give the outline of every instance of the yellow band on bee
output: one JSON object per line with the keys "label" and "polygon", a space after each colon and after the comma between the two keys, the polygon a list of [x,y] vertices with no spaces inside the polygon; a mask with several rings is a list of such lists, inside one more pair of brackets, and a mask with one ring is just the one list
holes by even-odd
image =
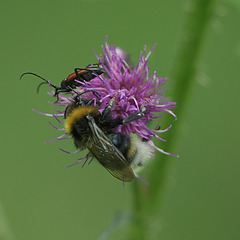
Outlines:
{"label": "yellow band on bee", "polygon": [[92,113],[99,113],[97,108],[93,106],[82,106],[73,110],[68,116],[65,122],[65,128],[67,133],[71,134],[72,130],[72,126],[74,122]]}

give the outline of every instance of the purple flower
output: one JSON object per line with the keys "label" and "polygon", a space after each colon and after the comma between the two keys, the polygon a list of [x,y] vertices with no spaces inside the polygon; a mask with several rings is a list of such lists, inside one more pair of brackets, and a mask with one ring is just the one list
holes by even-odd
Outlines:
{"label": "purple flower", "polygon": [[98,91],[101,96],[101,105],[100,109],[102,112],[110,100],[115,96],[115,105],[113,108],[113,118],[117,118],[119,116],[126,118],[140,111],[141,106],[146,105],[147,109],[147,112],[143,118],[131,122],[125,125],[121,125],[115,129],[116,132],[121,132],[127,135],[132,133],[137,135],[141,139],[146,139],[157,150],[166,154],[168,154],[154,145],[151,138],[155,137],[162,139],[156,134],[167,131],[171,126],[164,130],[150,129],[146,126],[154,119],[161,118],[162,116],[158,114],[157,116],[153,113],[168,113],[172,115],[177,119],[175,114],[170,110],[176,107],[176,103],[168,101],[168,100],[163,93],[166,88],[161,88],[166,82],[167,78],[158,78],[155,70],[152,76],[149,76],[149,72],[150,68],[147,64],[148,59],[155,46],[155,44],[146,56],[146,46],[143,52],[141,52],[139,61],[135,68],[128,65],[127,60],[129,63],[129,56],[122,50],[113,46],[108,45],[106,38],[105,46],[102,46],[103,50],[103,58],[101,62],[103,68],[106,72],[108,76],[103,78],[104,82],[97,78],[96,78],[89,82],[85,83],[81,90],[85,91],[90,89]]}
{"label": "purple flower", "polygon": [[[103,57],[96,56],[99,61],[101,66],[106,73],[89,81],[84,82],[82,86],[75,89],[75,92],[60,93],[58,102],[51,102],[51,105],[63,107],[62,111],[58,109],[56,114],[50,114],[40,113],[47,116],[53,116],[59,123],[63,124],[58,117],[64,117],[64,113],[67,106],[72,102],[76,92],[81,93],[85,91],[92,90],[97,91],[100,95],[100,101],[99,110],[101,114],[108,104],[110,100],[114,98],[114,104],[112,110],[112,115],[113,119],[119,117],[126,118],[139,112],[142,106],[146,106],[147,111],[143,117],[135,121],[125,124],[120,125],[113,131],[120,132],[128,136],[131,134],[137,135],[139,139],[146,141],[156,150],[168,155],[178,156],[173,154],[168,153],[154,145],[152,140],[154,136],[164,141],[158,134],[168,131],[171,126],[171,124],[167,129],[161,130],[158,124],[155,129],[151,129],[147,126],[151,121],[162,117],[161,113],[166,113],[170,114],[176,119],[176,115],[171,111],[176,107],[176,103],[168,101],[168,98],[164,96],[164,90],[163,85],[166,83],[167,79],[158,77],[156,71],[150,76],[150,68],[147,64],[149,58],[155,46],[155,44],[147,55],[146,52],[146,45],[144,51],[140,53],[139,61],[134,68],[130,63],[129,56],[122,49],[111,46],[108,44],[106,38],[105,46],[102,46],[103,52]],[[86,101],[96,97],[91,91],[83,95]],[[59,140],[69,138],[68,134],[65,133],[54,140]],[[65,131],[65,128],[58,128],[52,125],[56,130]],[[53,89],[51,89],[50,95],[54,95]],[[86,160],[90,157],[88,156],[79,161]]]}

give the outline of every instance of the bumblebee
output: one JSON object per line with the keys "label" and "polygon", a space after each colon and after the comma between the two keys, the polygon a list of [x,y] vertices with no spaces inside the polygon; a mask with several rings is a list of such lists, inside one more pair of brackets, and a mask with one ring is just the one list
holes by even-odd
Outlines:
{"label": "bumblebee", "polygon": [[99,162],[105,168],[116,178],[125,182],[131,182],[136,176],[135,172],[141,168],[147,160],[151,157],[153,150],[148,142],[119,133],[115,133],[114,130],[118,125],[128,123],[139,119],[143,117],[147,110],[147,106],[142,106],[139,112],[125,119],[121,117],[114,119],[112,117],[112,108],[114,104],[114,98],[110,100],[106,108],[100,114],[98,106],[94,106],[94,99],[87,101],[84,100],[78,95],[70,105],[65,109],[65,117],[66,119],[65,124],[66,132],[72,136],[76,147],[82,150],[87,148],[90,152]]}

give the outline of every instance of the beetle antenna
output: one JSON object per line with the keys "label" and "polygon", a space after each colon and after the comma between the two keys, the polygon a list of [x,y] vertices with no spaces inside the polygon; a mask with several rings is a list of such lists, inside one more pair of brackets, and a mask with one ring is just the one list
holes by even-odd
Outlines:
{"label": "beetle antenna", "polygon": [[37,88],[37,93],[39,93],[39,91],[40,87],[44,84],[49,84],[47,82],[43,82],[39,84]]}
{"label": "beetle antenna", "polygon": [[[24,73],[20,76],[20,80],[21,80],[23,76],[29,74],[29,75],[33,75],[41,79],[45,82],[49,84],[56,89],[57,87],[49,82],[49,81],[42,77],[37,74],[30,72],[26,72]],[[37,91],[39,91],[39,87],[43,84],[40,84],[38,87]]]}

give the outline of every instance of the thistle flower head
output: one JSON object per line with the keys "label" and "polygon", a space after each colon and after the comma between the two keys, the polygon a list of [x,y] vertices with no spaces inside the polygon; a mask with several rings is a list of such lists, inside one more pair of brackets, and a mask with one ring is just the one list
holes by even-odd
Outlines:
{"label": "thistle flower head", "polygon": [[150,55],[154,48],[155,44],[148,54],[146,54],[146,46],[143,52],[140,53],[139,61],[135,67],[128,65],[127,61],[129,61],[128,56],[124,51],[108,44],[106,39],[105,46],[102,46],[104,52],[101,64],[106,73],[106,77],[102,76],[103,82],[97,77],[90,82],[86,82],[82,88],[83,92],[90,89],[98,91],[101,96],[101,103],[100,110],[102,111],[113,97],[115,100],[115,104],[113,108],[113,118],[117,118],[119,116],[126,118],[140,111],[141,106],[145,105],[147,108],[147,112],[144,117],[132,122],[118,126],[115,130],[117,132],[121,132],[127,135],[134,133],[141,139],[152,140],[153,136],[160,138],[155,134],[158,132],[162,132],[165,130],[151,130],[146,126],[154,119],[163,117],[158,113],[169,113],[176,117],[171,110],[176,107],[176,103],[168,101],[168,100],[163,94],[165,88],[162,88],[168,79],[158,77],[156,71],[155,71],[151,77],[149,73],[150,68],[147,64]]}
{"label": "thistle flower head", "polygon": [[[131,134],[136,134],[141,139],[148,142],[156,150],[168,155],[176,155],[168,153],[154,145],[152,140],[154,136],[164,141],[158,134],[166,131],[172,126],[170,125],[166,130],[159,129],[159,124],[153,129],[151,129],[147,126],[152,120],[161,118],[163,113],[167,113],[173,115],[176,120],[176,116],[171,110],[176,107],[176,102],[171,102],[163,95],[165,88],[163,87],[167,80],[166,78],[159,78],[156,71],[150,76],[150,67],[147,65],[148,59],[153,51],[155,44],[152,48],[149,53],[146,53],[146,46],[140,54],[139,60],[136,66],[134,67],[130,64],[129,55],[119,48],[109,45],[106,38],[104,47],[102,45],[103,53],[102,57],[95,55],[100,62],[100,66],[104,69],[105,73],[100,76],[96,75],[96,77],[90,81],[86,81],[72,92],[59,94],[59,102],[52,102],[53,105],[64,107],[63,111],[58,109],[57,114],[47,115],[49,116],[53,116],[58,119],[58,117],[64,117],[65,110],[73,100],[76,93],[81,93],[87,91],[82,97],[87,101],[93,98],[101,113],[104,111],[110,100],[114,99],[114,104],[112,108],[112,115],[113,119],[120,117],[125,119],[139,112],[142,106],[146,106],[147,110],[143,117],[135,121],[132,121],[126,124],[122,124],[113,129],[115,133],[120,132],[128,136]],[[89,90],[95,91],[100,95],[99,99],[91,92]],[[52,89],[51,95],[55,95]],[[65,140],[66,136],[64,133],[63,137]],[[65,129],[57,129],[61,131]],[[55,139],[59,140],[60,138]]]}

